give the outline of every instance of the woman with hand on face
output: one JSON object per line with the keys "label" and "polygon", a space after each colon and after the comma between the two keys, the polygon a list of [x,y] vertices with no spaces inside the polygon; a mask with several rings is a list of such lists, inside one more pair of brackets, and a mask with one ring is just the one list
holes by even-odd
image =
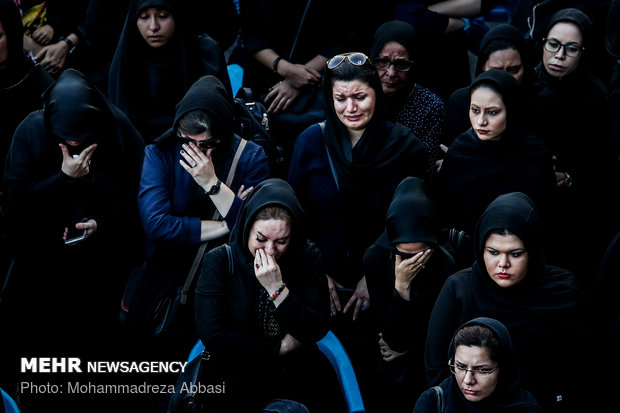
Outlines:
{"label": "woman with hand on face", "polygon": [[[540,413],[544,411],[531,394],[522,386],[520,368],[515,357],[511,336],[505,325],[492,318],[478,317],[460,326],[454,335],[448,350],[448,364],[451,374],[436,387],[426,390],[416,402],[414,413],[471,412],[519,412]],[[444,406],[440,411],[439,405]]]}
{"label": "woman with hand on face", "polygon": [[587,383],[574,377],[574,364],[569,362],[577,354],[589,354],[593,374],[598,375],[606,364],[592,347],[597,341],[591,316],[592,309],[582,288],[574,274],[564,269],[546,264],[545,237],[556,235],[544,233],[544,224],[532,200],[523,193],[514,192],[499,196],[490,204],[477,223],[474,236],[475,261],[471,268],[462,270],[448,278],[436,301],[429,323],[425,359],[428,385],[437,385],[449,375],[446,356],[452,334],[464,322],[480,316],[495,318],[507,327],[512,337],[516,356],[523,375],[523,386],[531,392],[539,403],[548,411],[584,411],[592,401],[590,396],[596,382]]}
{"label": "woman with hand on face", "polygon": [[224,55],[217,42],[207,35],[197,37],[189,27],[187,15],[187,5],[177,0],[132,0],[110,69],[108,83],[108,94],[114,103],[128,115],[142,135],[146,143],[150,143],[168,129],[174,118],[176,105],[195,81],[203,75],[214,75],[221,81],[229,95],[232,93]]}
{"label": "woman with hand on face", "polygon": [[328,332],[329,312],[328,288],[319,249],[307,240],[302,209],[291,187],[284,180],[273,178],[258,184],[245,200],[231,234],[229,244],[212,250],[204,256],[199,280],[196,288],[195,317],[199,336],[211,355],[210,376],[226,383],[226,395],[209,397],[205,411],[231,412],[258,411],[274,398],[290,398],[305,404],[312,410],[312,402],[307,396],[313,392],[321,397],[321,404],[330,405],[323,392],[315,393],[325,382],[327,370],[315,343]]}
{"label": "woman with hand on face", "polygon": [[[434,189],[442,228],[455,228],[466,233],[470,240],[476,221],[491,201],[500,194],[516,191],[524,192],[533,199],[542,214],[550,213],[556,190],[551,154],[540,139],[524,132],[522,126],[520,90],[518,82],[506,70],[492,69],[477,76],[470,87],[470,106],[469,110],[470,128],[455,139],[445,155]],[[464,268],[470,266],[473,259],[468,243],[458,252],[457,267]]]}
{"label": "woman with hand on face", "polygon": [[454,260],[446,250],[438,244],[439,228],[432,202],[428,196],[425,182],[418,178],[408,177],[403,180],[397,188],[387,213],[384,233],[364,254],[364,263],[371,305],[369,309],[373,322],[378,344],[373,359],[376,363],[375,384],[368,398],[369,403],[378,402],[377,407],[392,412],[411,412],[415,401],[410,394],[419,394],[426,388],[424,364],[424,347],[429,318],[435,301],[447,277],[454,272]]}

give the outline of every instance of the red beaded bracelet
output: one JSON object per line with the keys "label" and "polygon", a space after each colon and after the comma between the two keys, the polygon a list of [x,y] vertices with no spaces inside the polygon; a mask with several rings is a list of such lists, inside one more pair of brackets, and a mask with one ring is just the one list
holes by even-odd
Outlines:
{"label": "red beaded bracelet", "polygon": [[269,298],[269,300],[274,301],[282,292],[286,287],[286,285],[284,282]]}

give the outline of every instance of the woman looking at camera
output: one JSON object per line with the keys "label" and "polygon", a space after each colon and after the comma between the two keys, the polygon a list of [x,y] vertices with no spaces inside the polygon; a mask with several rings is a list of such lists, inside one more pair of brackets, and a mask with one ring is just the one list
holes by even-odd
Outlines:
{"label": "woman looking at camera", "polygon": [[[451,374],[437,387],[426,390],[417,401],[414,413],[469,412],[522,412],[539,413],[544,411],[531,394],[522,387],[520,369],[515,356],[509,331],[502,323],[492,318],[478,317],[459,327],[450,343],[448,351],[448,364]],[[438,409],[438,405],[443,405],[443,409]]]}
{"label": "woman looking at camera", "polygon": [[437,385],[449,375],[446,357],[451,335],[462,323],[480,316],[495,318],[507,327],[514,341],[515,354],[523,375],[523,384],[547,411],[583,411],[585,402],[590,403],[591,384],[574,379],[573,364],[568,362],[578,351],[590,355],[594,373],[606,364],[597,357],[591,343],[596,342],[590,316],[591,311],[586,296],[574,274],[561,268],[546,264],[545,259],[543,222],[531,199],[523,193],[515,192],[498,196],[481,216],[474,233],[475,261],[471,268],[462,270],[448,278],[436,301],[429,323],[425,359],[428,385]]}
{"label": "woman looking at camera", "polygon": [[199,336],[211,355],[210,380],[226,381],[226,394],[219,398],[210,398],[205,412],[224,411],[229,412],[258,411],[274,398],[290,398],[308,405],[312,409],[308,394],[321,394],[321,401],[325,402],[323,391],[316,393],[318,386],[325,382],[324,360],[314,344],[328,332],[329,300],[325,274],[319,249],[307,240],[302,209],[291,187],[284,180],[273,178],[258,184],[244,202],[227,245],[216,248],[205,255],[196,289],[195,314]]}

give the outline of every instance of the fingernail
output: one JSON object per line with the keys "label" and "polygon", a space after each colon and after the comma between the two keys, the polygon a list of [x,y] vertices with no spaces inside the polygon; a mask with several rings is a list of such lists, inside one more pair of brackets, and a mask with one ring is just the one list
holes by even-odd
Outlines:
{"label": "fingernail", "polygon": [[[181,150],[180,153],[183,154],[186,152],[183,150]],[[183,144],[183,146],[184,146],[184,145]]]}

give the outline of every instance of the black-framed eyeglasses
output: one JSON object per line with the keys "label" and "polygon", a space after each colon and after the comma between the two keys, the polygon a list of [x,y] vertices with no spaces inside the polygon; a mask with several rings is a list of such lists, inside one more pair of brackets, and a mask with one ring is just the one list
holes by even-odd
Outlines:
{"label": "black-framed eyeglasses", "polygon": [[403,252],[399,250],[395,247],[394,248],[393,246],[392,251],[394,255],[399,255],[403,261],[404,260],[405,260],[413,257],[419,253],[420,252],[413,253],[409,253]]}
{"label": "black-framed eyeglasses", "polygon": [[553,38],[543,38],[544,46],[545,50],[551,53],[557,53],[563,46],[566,56],[573,58],[579,57],[585,48],[575,43],[571,43],[563,44],[557,40]]}
{"label": "black-framed eyeglasses", "polygon": [[343,62],[347,60],[352,64],[356,66],[361,66],[365,64],[370,59],[366,55],[360,52],[354,52],[350,53],[341,54],[337,55],[328,60],[326,64],[328,69],[332,70],[336,68]]}
{"label": "black-framed eyeglasses", "polygon": [[215,148],[221,143],[220,139],[216,138],[212,138],[204,141],[197,141],[193,139],[184,136],[179,132],[177,132],[176,137],[177,142],[188,145],[191,143],[193,143],[203,149]]}
{"label": "black-framed eyeglasses", "polygon": [[372,61],[376,68],[382,70],[388,70],[392,65],[396,71],[402,72],[406,72],[410,70],[413,66],[414,62],[404,59],[400,59],[392,61],[387,58],[373,58]]}
{"label": "black-framed eyeglasses", "polygon": [[449,364],[450,372],[456,376],[461,378],[465,376],[468,372],[472,374],[476,379],[488,379],[494,371],[495,372],[500,366],[496,366],[492,368],[480,368],[468,369],[464,367],[457,364]]}

